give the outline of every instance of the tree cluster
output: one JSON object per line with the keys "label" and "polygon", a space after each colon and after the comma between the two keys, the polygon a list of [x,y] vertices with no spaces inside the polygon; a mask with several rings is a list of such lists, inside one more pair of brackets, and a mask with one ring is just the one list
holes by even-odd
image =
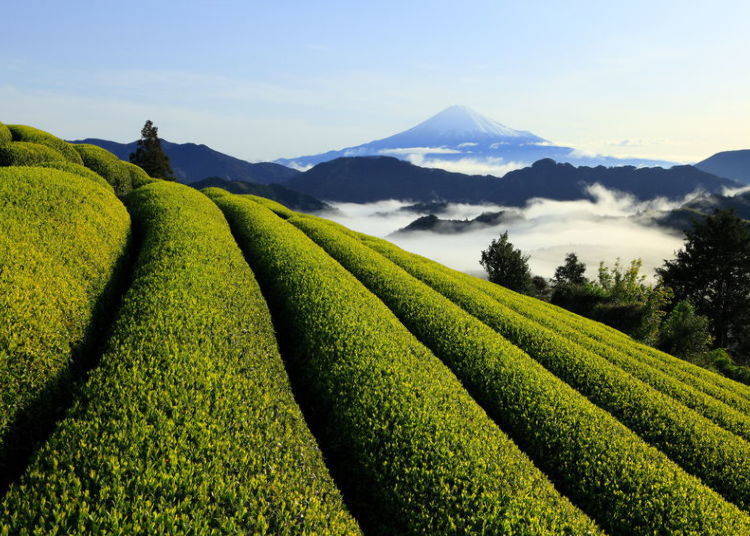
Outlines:
{"label": "tree cluster", "polygon": [[544,299],[577,313],[610,325],[645,343],[657,346],[667,352],[715,369],[738,379],[750,379],[750,369],[736,364],[750,364],[750,248],[750,231],[747,223],[731,211],[724,210],[695,221],[691,230],[687,232],[684,247],[676,253],[676,257],[657,269],[657,282],[651,286],[641,272],[641,262],[638,258],[624,265],[618,260],[611,268],[601,262],[595,278],[586,278],[586,265],[573,253],[569,253],[550,280],[532,275],[528,265],[529,258],[511,244],[506,231],[482,253],[481,261],[491,281],[520,292]]}

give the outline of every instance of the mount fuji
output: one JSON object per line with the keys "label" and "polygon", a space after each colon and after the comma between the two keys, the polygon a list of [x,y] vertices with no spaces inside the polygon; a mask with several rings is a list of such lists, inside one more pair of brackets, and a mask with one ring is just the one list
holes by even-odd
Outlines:
{"label": "mount fuji", "polygon": [[570,147],[559,146],[530,132],[511,128],[484,116],[465,106],[455,105],[445,109],[432,117],[410,129],[385,138],[359,145],[315,155],[280,159],[275,162],[291,167],[304,170],[317,164],[341,157],[372,156],[392,156],[425,167],[440,167],[453,171],[464,171],[460,166],[465,165],[492,174],[502,174],[506,171],[527,166],[538,160],[547,158],[579,166],[603,165],[614,166],[631,165],[640,166],[671,166],[670,162],[642,159],[626,159],[597,155],[586,155]]}

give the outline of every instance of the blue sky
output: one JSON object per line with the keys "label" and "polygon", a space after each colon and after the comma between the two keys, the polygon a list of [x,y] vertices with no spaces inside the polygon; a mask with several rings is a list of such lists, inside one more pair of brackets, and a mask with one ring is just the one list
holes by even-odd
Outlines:
{"label": "blue sky", "polygon": [[0,121],[31,124],[66,138],[98,137],[124,141],[134,140],[146,117],[154,120],[167,140],[201,142],[244,159],[257,160],[296,156],[356,144],[402,131],[451,104],[464,104],[513,128],[529,130],[552,141],[603,154],[695,161],[723,149],[750,148],[750,2],[633,1],[613,3],[565,1],[533,2],[473,1],[393,2],[163,2],[159,3],[6,1],[0,51]]}

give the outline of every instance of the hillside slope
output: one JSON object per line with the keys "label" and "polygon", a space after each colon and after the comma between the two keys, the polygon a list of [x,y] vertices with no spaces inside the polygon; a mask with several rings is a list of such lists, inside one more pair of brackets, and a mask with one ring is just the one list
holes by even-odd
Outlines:
{"label": "hillside slope", "polygon": [[[18,165],[0,166],[0,412],[0,534],[132,535],[404,535],[643,536],[664,535],[721,536],[750,534],[750,387],[640,344],[611,328],[407,252],[385,240],[357,233],[323,218],[293,211],[274,200],[212,188],[202,190],[138,175],[102,148],[73,149],[48,133],[0,126],[0,155]],[[118,199],[115,188],[130,189]]]}
{"label": "hillside slope", "polygon": [[720,152],[694,165],[697,168],[720,177],[736,180],[746,184],[750,184],[750,149],[740,150]]}

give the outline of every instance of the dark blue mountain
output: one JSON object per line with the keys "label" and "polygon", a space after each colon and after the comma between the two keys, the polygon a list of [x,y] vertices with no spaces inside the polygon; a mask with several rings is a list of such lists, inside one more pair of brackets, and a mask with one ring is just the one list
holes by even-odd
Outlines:
{"label": "dark blue mountain", "polygon": [[[190,143],[178,144],[162,139],[162,146],[169,159],[176,176],[180,182],[187,183],[197,182],[208,177],[219,177],[226,180],[245,181],[262,184],[277,183],[282,183],[298,174],[298,171],[276,163],[265,162],[259,163],[251,163],[225,154],[212,149],[208,146]],[[123,160],[129,160],[129,155],[135,151],[137,142],[121,143],[100,139],[90,138],[81,140],[75,140],[70,143],[86,143],[99,146],[111,152]]]}
{"label": "dark blue mountain", "polygon": [[736,180],[750,185],[750,150],[736,150],[720,152],[696,164],[695,167],[718,176]]}

